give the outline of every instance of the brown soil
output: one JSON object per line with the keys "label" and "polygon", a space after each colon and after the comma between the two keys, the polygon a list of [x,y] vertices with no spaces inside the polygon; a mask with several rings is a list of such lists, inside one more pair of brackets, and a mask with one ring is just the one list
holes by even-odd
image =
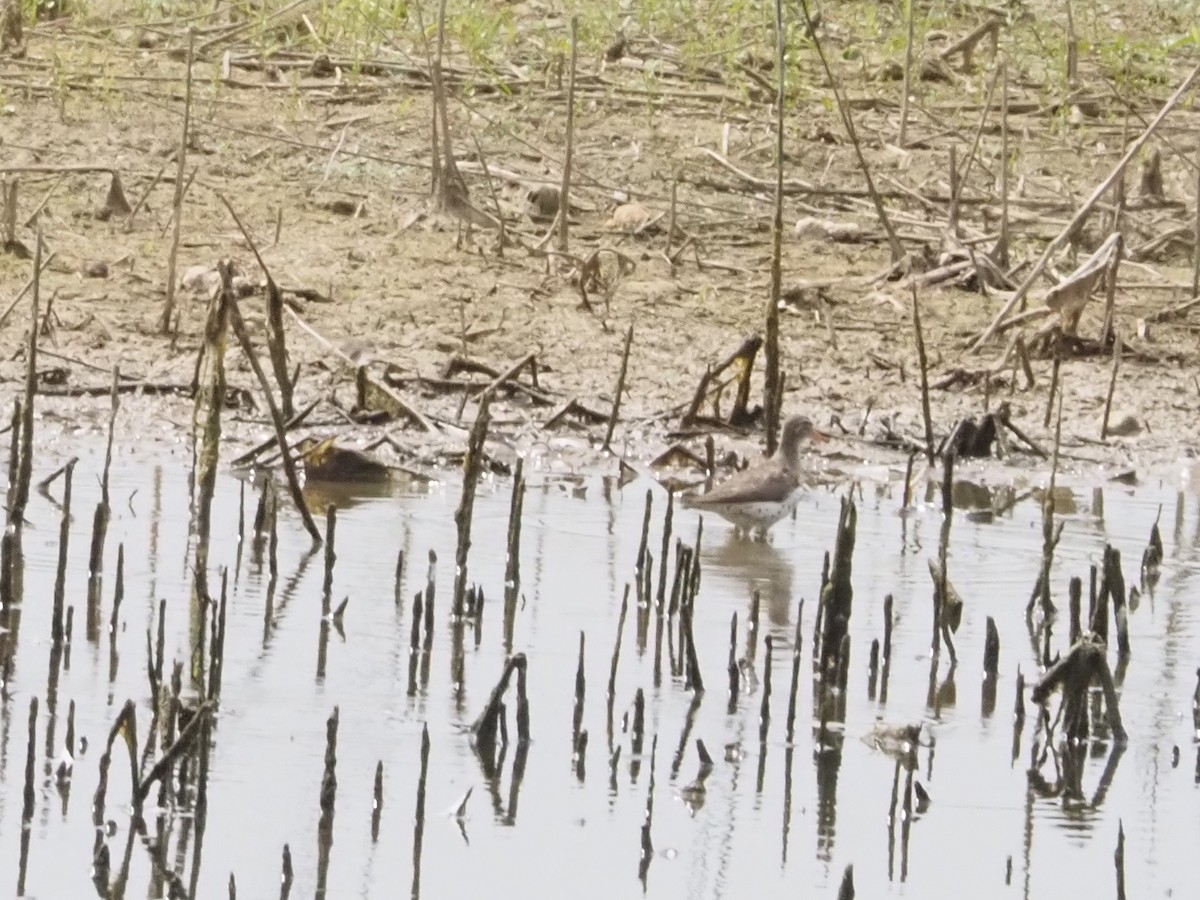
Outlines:
{"label": "brown soil", "polygon": [[[565,138],[565,91],[550,54],[534,45],[488,69],[451,54],[447,61],[453,145],[476,208],[495,211],[473,138],[483,150],[514,243],[500,251],[495,230],[460,235],[458,220],[434,209],[430,196],[431,95],[423,56],[379,50],[385,71],[314,65],[314,50],[272,54],[201,31],[195,96],[177,277],[231,256],[256,286],[262,273],[217,192],[237,208],[272,271],[311,328],[346,352],[369,350],[378,377],[388,368],[405,400],[445,428],[439,437],[386,425],[398,441],[426,451],[463,444],[461,394],[415,380],[440,378],[451,358],[465,355],[500,372],[533,351],[549,406],[507,394],[495,412],[498,429],[552,453],[559,445],[543,425],[568,399],[608,412],[627,326],[635,328],[617,446],[642,459],[661,451],[705,370],[763,327],[769,291],[772,147],[769,46],[748,54],[738,66],[681,64],[667,34],[632,33],[626,58],[608,63],[590,46],[580,54],[570,251],[578,261],[599,248],[617,249],[636,265],[605,298],[596,291],[585,309],[570,260],[533,251],[547,228],[525,215],[527,192],[559,181]],[[42,312],[54,302],[40,345],[39,372],[59,368],[60,390],[105,385],[115,364],[125,377],[152,384],[188,385],[203,330],[206,296],[180,289],[176,335],[158,333],[172,232],[172,194],[183,109],[183,26],[91,19],[26,26],[27,56],[3,61],[3,171],[19,184],[16,239],[32,249],[34,210],[52,259],[41,281]],[[889,251],[853,151],[813,52],[804,48],[787,122],[787,178],[813,186],[789,191],[785,204],[784,288],[825,283],[825,308],[810,290],[780,315],[787,412],[806,411],[830,430],[848,429],[847,453],[861,455],[884,426],[919,442],[923,434],[908,282],[874,278],[889,268]],[[1191,229],[1194,176],[1178,137],[1195,133],[1197,113],[1181,107],[1149,146],[1162,151],[1166,204],[1139,194],[1131,166],[1123,226],[1127,249],[1144,255],[1121,266],[1115,328],[1136,355],[1121,363],[1112,421],[1134,415],[1138,434],[1098,442],[1111,358],[1070,358],[1062,365],[1064,447],[1071,458],[1141,466],[1175,461],[1200,438],[1194,328],[1186,313],[1139,332],[1139,320],[1191,296],[1190,231],[1157,252],[1144,246],[1176,226]],[[1072,95],[1045,60],[1013,43],[1010,71],[1013,261],[1031,263],[1120,157],[1123,133],[1136,137],[1192,63],[1182,55],[1135,67],[1131,114],[1102,76],[1099,44],[1082,55],[1080,85]],[[840,67],[874,177],[917,271],[935,267],[947,222],[951,147],[961,168],[970,151],[993,61],[982,47],[969,71],[940,67],[951,82],[921,81],[908,128],[909,150],[897,151],[899,82],[866,78],[894,57],[856,33],[862,9],[830,7],[823,40]],[[945,434],[959,418],[984,411],[984,372],[1002,356],[1008,333],[973,355],[964,349],[1003,306],[1002,294],[943,284],[919,292],[933,383],[963,380],[931,392],[935,432]],[[998,95],[962,197],[961,234],[985,252],[995,243],[1000,140]],[[288,318],[289,353],[301,372],[296,405],[332,395],[346,411],[354,404],[353,370]],[[1011,397],[1014,420],[1044,447],[1054,442],[1044,423],[1051,361],[1033,358],[1034,386],[1008,364],[991,378],[991,400]],[[179,437],[189,426],[189,401],[154,397],[126,400],[126,425],[134,435]],[[0,379],[14,397],[23,379],[28,297],[0,326]],[[61,430],[102,428],[108,400],[43,397],[38,406]],[[24,170],[97,164],[118,171],[130,205],[146,197],[135,217],[96,218],[110,186],[108,175]],[[664,217],[638,235],[607,227],[617,190]],[[1104,238],[1112,205],[1106,201],[1086,223],[1076,248],[1052,261],[1064,276]],[[856,244],[797,238],[792,227],[802,215],[860,226]],[[677,224],[694,242],[672,266],[665,256],[671,183],[677,177]],[[0,255],[0,297],[12,299],[31,276],[30,260]],[[235,437],[248,444],[269,434],[261,410],[231,415]],[[260,289],[241,304],[260,342],[265,308]],[[238,350],[231,350],[231,381],[257,392],[257,383]],[[1101,291],[1083,315],[1080,334],[1096,337],[1104,304]],[[322,434],[351,426],[326,404],[313,416]],[[605,427],[568,418],[560,433],[602,435]],[[972,30],[980,17],[943,22],[950,41]],[[1059,26],[1034,10],[1012,33]],[[763,183],[753,184],[703,151],[714,150]],[[917,57],[932,60],[949,43],[932,36]],[[514,22],[544,20],[540,11],[517,7]],[[1031,292],[1030,308],[1041,307],[1048,281]],[[1116,19],[1087,23],[1099,35]],[[846,48],[874,47],[863,60]],[[760,354],[753,396],[761,397]]]}

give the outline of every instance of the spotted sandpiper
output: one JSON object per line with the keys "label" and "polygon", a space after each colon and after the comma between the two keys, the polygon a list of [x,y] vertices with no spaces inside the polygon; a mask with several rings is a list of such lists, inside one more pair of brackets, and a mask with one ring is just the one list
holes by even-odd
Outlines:
{"label": "spotted sandpiper", "polygon": [[807,440],[825,441],[826,436],[817,430],[807,417],[797,415],[787,420],[783,427],[779,451],[774,456],[735,474],[703,495],[684,495],[683,506],[717,513],[740,529],[764,536],[770,527],[793,511],[799,498],[800,476],[800,447]]}

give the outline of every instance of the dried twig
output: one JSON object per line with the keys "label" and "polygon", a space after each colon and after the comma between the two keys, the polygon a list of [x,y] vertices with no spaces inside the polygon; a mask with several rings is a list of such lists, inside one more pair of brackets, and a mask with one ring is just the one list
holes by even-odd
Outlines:
{"label": "dried twig", "polygon": [[1120,176],[1191,86],[1200,73],[1200,65],[1191,70],[1173,94],[1169,97],[1155,117],[1136,140],[1132,142],[1109,174],[1093,191],[1062,230],[1048,245],[1016,291],[987,327],[970,346],[970,351],[978,351],[996,332],[1015,307],[1024,299],[1034,283],[1045,269],[1051,257],[1067,243],[1102,197]]}

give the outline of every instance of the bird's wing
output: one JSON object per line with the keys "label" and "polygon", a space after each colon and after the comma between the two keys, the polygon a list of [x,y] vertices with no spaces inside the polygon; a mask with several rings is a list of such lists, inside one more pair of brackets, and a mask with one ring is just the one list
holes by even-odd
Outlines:
{"label": "bird's wing", "polygon": [[769,502],[778,502],[789,496],[800,485],[796,473],[774,468],[769,470],[747,470],[735,474],[703,495],[692,495],[685,498],[686,505],[701,508],[715,504]]}

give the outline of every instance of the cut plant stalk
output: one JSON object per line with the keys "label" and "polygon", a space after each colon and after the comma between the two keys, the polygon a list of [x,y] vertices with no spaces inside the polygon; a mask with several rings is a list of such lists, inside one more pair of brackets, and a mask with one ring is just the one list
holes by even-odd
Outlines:
{"label": "cut plant stalk", "polygon": [[[255,353],[236,301],[229,290],[229,320],[243,353],[255,374],[267,402],[279,447],[287,447],[285,424],[261,365]],[[286,452],[281,455],[281,460],[291,495],[303,522],[315,545],[321,545],[322,538],[305,500],[299,482],[294,461],[290,453]],[[227,260],[222,265],[223,285],[227,276],[231,276]]]}
{"label": "cut plant stalk", "polygon": [[603,447],[606,452],[612,452],[611,443],[619,415],[621,400],[624,392],[630,351],[633,337],[633,323],[628,327],[624,343],[621,363],[611,412],[606,431]]}
{"label": "cut plant stalk", "polygon": [[29,337],[26,352],[26,378],[21,409],[20,445],[21,449],[15,487],[11,495],[8,512],[9,525],[19,532],[23,522],[24,513],[28,500],[32,475],[34,424],[34,407],[37,379],[37,346],[40,300],[40,282],[42,242],[41,225],[39,220],[33,262],[33,287],[31,292]]}
{"label": "cut plant stalk", "polygon": [[377,762],[374,777],[373,796],[371,822],[371,835],[372,843],[375,844],[378,840],[383,804],[383,776],[384,770],[382,760]]}
{"label": "cut plant stalk", "polygon": [[900,107],[900,119],[897,143],[901,150],[907,146],[907,130],[912,80],[911,79],[913,57],[915,14],[915,7],[914,0],[906,0],[906,35],[905,56],[902,79],[902,93]]}
{"label": "cut plant stalk", "polygon": [[651,832],[653,818],[655,782],[655,768],[657,744],[657,733],[652,740],[651,763],[651,771],[647,794],[646,806],[641,827],[641,848],[638,872],[640,882],[645,890],[649,866],[654,854],[654,848]]}
{"label": "cut plant stalk", "polygon": [[775,64],[777,79],[775,105],[775,184],[772,229],[772,247],[770,285],[765,321],[765,343],[764,404],[766,432],[766,453],[772,457],[777,447],[782,391],[779,340],[779,308],[782,292],[782,256],[784,169],[785,164],[784,141],[784,124],[786,77],[786,36],[783,25],[782,0],[774,0],[776,57]]}
{"label": "cut plant stalk", "polygon": [[566,124],[566,144],[564,156],[563,171],[559,197],[559,207],[556,214],[557,232],[557,250],[565,255],[569,249],[569,233],[568,229],[569,215],[569,198],[574,150],[574,116],[578,43],[578,32],[579,16],[573,15],[570,22],[570,48],[567,95]]}
{"label": "cut plant stalk", "polygon": [[586,692],[586,678],[584,665],[586,638],[585,633],[581,630],[579,640],[579,646],[577,668],[575,678],[574,702],[572,726],[572,747],[574,753],[578,746],[581,730]]}
{"label": "cut plant stalk", "polygon": [[[819,57],[823,69],[829,81],[839,113],[855,151],[862,172],[865,180],[868,193],[873,203],[881,225],[887,236],[891,254],[891,260],[894,265],[900,264],[906,255],[888,215],[875,185],[870,168],[858,138],[850,110],[843,97],[837,79],[830,66],[818,35],[818,30],[809,10],[808,0],[801,0],[801,8],[808,34]],[[777,23],[781,16],[777,15]]]}
{"label": "cut plant stalk", "polygon": [[1136,140],[1132,142],[1106,178],[1097,186],[1055,238],[1048,244],[1039,258],[1029,270],[1014,294],[983,331],[970,345],[970,351],[977,351],[994,336],[1001,325],[1025,297],[1044,271],[1051,258],[1061,249],[1078,230],[1098,202],[1113,184],[1187,92],[1200,73],[1200,65],[1190,71]]}
{"label": "cut plant stalk", "polygon": [[787,742],[790,748],[794,737],[794,723],[799,685],[802,651],[802,619],[805,600],[801,597],[796,614],[796,624],[792,652],[792,668],[786,725]]}
{"label": "cut plant stalk", "polygon": [[770,707],[772,668],[773,638],[767,634],[764,638],[765,656],[763,673],[762,690],[759,718],[759,730],[760,754],[765,757],[765,746],[770,724]]}
{"label": "cut plant stalk", "polygon": [[505,652],[511,654],[515,623],[515,618],[520,587],[520,541],[524,499],[526,487],[523,468],[523,458],[518,458],[514,475],[510,507],[507,540],[507,553],[505,579],[503,637]]}
{"label": "cut plant stalk", "polygon": [[[289,372],[283,316],[284,301],[281,292],[249,232],[228,200],[219,191],[217,195],[230,213],[254,255],[266,279],[267,303],[266,330],[268,353],[279,390],[281,415],[291,427],[298,423],[294,405],[294,396],[295,379]],[[304,412],[305,416],[315,406],[315,402]]]}
{"label": "cut plant stalk", "polygon": [[336,796],[338,783],[336,773],[338,732],[340,719],[339,708],[335,707],[326,724],[326,741],[323,772],[319,796],[318,847],[316,889],[315,896],[323,899],[326,895],[327,878],[332,846]]}
{"label": "cut plant stalk", "polygon": [[421,769],[416,782],[416,811],[413,817],[413,900],[420,898],[421,892],[421,848],[425,843],[425,783],[430,770],[430,726],[425,722],[421,723]]}
{"label": "cut plant stalk", "polygon": [[72,459],[67,465],[64,475],[63,497],[59,531],[58,556],[53,593],[53,601],[51,621],[51,640],[53,648],[61,648],[64,638],[64,607],[66,574],[71,513],[71,501],[73,470],[77,460]]}
{"label": "cut plant stalk", "polygon": [[1123,351],[1123,342],[1118,334],[1114,338],[1112,354],[1112,364],[1110,374],[1110,379],[1106,397],[1101,426],[1100,438],[1102,441],[1107,440],[1109,421],[1112,407],[1112,403],[1120,367],[1121,358]]}
{"label": "cut plant stalk", "polygon": [[928,376],[928,363],[920,315],[917,289],[915,281],[912,285],[912,302],[913,326],[919,366],[922,409],[922,413],[925,431],[926,447],[926,454],[931,465],[935,458],[935,451],[931,413]]}
{"label": "cut plant stalk", "polygon": [[999,236],[993,251],[994,260],[1003,269],[1007,270],[1010,265],[1009,181],[1010,177],[1009,142],[1009,82],[1006,58],[1001,58],[1000,63],[1002,82],[1001,115],[1001,132],[1000,213]]}
{"label": "cut plant stalk", "polygon": [[628,609],[628,603],[630,592],[630,586],[626,584],[622,600],[610,666],[610,671],[606,695],[608,748],[611,755],[613,748],[613,714],[615,698],[615,686],[622,636]]}
{"label": "cut plant stalk", "polygon": [[452,603],[452,619],[458,622],[462,617],[468,577],[468,557],[471,544],[471,532],[475,495],[485,456],[485,445],[490,418],[489,409],[491,394],[486,392],[480,401],[475,422],[471,429],[463,465],[463,482],[461,498],[454,517],[457,532],[455,581]]}
{"label": "cut plant stalk", "polygon": [[111,385],[110,409],[104,465],[101,480],[101,498],[94,513],[92,538],[89,557],[89,570],[86,633],[88,642],[96,642],[99,637],[99,606],[102,578],[104,545],[111,514],[109,488],[115,421],[119,406],[118,384],[120,376],[118,367],[114,366]]}
{"label": "cut plant stalk", "polygon": [[184,91],[184,111],[181,136],[177,151],[177,165],[173,203],[173,234],[168,259],[166,292],[159,327],[160,333],[167,334],[171,331],[175,313],[177,258],[182,235],[182,218],[185,190],[185,177],[191,120],[193,70],[196,36],[196,29],[189,26]]}

